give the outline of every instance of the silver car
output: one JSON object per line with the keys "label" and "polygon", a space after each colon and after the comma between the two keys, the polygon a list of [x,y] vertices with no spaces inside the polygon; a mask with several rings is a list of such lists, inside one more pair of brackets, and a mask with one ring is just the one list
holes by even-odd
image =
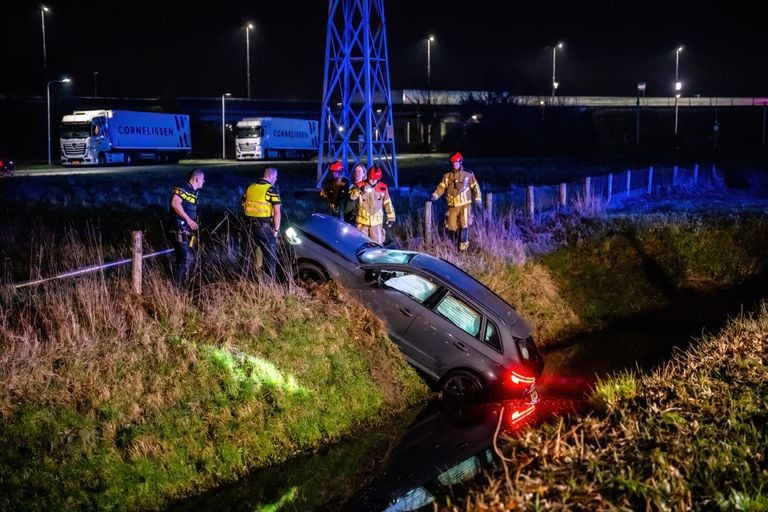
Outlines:
{"label": "silver car", "polygon": [[533,340],[530,326],[501,298],[458,267],[444,260],[424,253],[385,248],[375,243],[349,224],[326,214],[314,214],[304,221],[293,225],[286,230],[285,239],[291,249],[296,278],[301,282],[321,282],[333,280],[341,284],[385,322],[390,338],[396,343],[410,363],[414,366],[449,399],[478,401],[492,398],[525,397],[536,399],[535,384],[543,370],[543,361]]}

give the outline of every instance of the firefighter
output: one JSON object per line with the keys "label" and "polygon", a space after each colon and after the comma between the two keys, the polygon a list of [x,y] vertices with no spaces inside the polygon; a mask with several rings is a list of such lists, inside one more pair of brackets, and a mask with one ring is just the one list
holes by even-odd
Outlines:
{"label": "firefighter", "polygon": [[356,223],[357,229],[379,244],[383,244],[385,239],[384,222],[389,229],[396,218],[395,213],[386,184],[380,181],[383,173],[381,168],[374,165],[368,169],[366,180],[359,182],[351,194],[351,199],[359,202]]}
{"label": "firefighter", "polygon": [[347,194],[348,196],[344,211],[344,219],[348,224],[356,225],[356,221],[359,207],[359,199],[353,200],[351,196],[353,191],[358,187],[358,184],[364,181],[366,177],[366,169],[362,164],[358,164],[353,167],[352,177]]}
{"label": "firefighter", "polygon": [[349,197],[350,185],[352,184],[349,179],[343,176],[344,167],[341,161],[336,160],[329,165],[326,179],[323,181],[320,192],[320,197],[327,202],[331,214],[338,217],[345,211]]}
{"label": "firefighter", "polygon": [[175,280],[178,287],[183,287],[187,282],[196,258],[197,247],[198,217],[197,209],[198,201],[198,191],[202,188],[205,181],[204,170],[196,169],[189,174],[187,182],[173,189],[169,200],[170,231],[174,246],[175,258]]}
{"label": "firefighter", "polygon": [[458,242],[458,247],[461,252],[467,250],[469,245],[468,234],[468,229],[472,222],[471,204],[474,196],[474,202],[479,208],[482,204],[481,192],[477,181],[473,173],[463,168],[463,156],[457,152],[450,157],[452,170],[445,173],[431,196],[431,200],[435,201],[445,193],[448,207],[445,220],[445,227],[452,238]]}
{"label": "firefighter", "polygon": [[242,199],[243,212],[249,224],[251,237],[262,251],[265,272],[275,280],[277,277],[277,238],[280,232],[281,216],[281,203],[278,189],[275,185],[279,171],[273,167],[267,167],[264,171],[262,178],[248,187]]}

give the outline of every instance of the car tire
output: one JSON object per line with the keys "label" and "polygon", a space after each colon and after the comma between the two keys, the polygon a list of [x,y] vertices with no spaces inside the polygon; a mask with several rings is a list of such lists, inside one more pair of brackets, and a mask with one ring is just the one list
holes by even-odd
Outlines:
{"label": "car tire", "polygon": [[482,379],[472,372],[467,370],[454,370],[441,380],[441,386],[442,398],[449,407],[460,407],[465,404],[484,402],[487,397],[486,387]]}
{"label": "car tire", "polygon": [[297,267],[295,278],[298,283],[302,285],[315,285],[324,283],[328,281],[328,278],[324,270],[317,264],[309,262],[300,262]]}

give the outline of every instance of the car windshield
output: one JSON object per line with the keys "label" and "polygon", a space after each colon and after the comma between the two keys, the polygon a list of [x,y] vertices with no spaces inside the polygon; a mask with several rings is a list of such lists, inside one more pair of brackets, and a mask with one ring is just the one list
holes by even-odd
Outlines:
{"label": "car windshield", "polygon": [[358,251],[358,257],[361,262],[369,264],[374,263],[401,264],[406,264],[410,262],[417,253],[411,251],[393,250],[382,248],[370,249],[370,247],[378,247],[374,244],[364,244]]}

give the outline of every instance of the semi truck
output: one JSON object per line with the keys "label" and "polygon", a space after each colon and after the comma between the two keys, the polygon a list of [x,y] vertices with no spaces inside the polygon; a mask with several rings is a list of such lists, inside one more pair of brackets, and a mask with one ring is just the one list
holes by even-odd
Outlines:
{"label": "semi truck", "polygon": [[87,166],[119,163],[129,165],[138,161],[158,163],[177,163],[180,158],[189,156],[191,149],[191,140],[189,116],[180,114],[115,110],[88,110],[74,112],[62,117],[60,141],[61,164],[65,166]]}
{"label": "semi truck", "polygon": [[236,160],[244,160],[286,158],[297,158],[306,159],[317,154],[319,133],[317,121],[301,119],[270,117],[254,117],[241,119],[236,125],[235,148]]}

